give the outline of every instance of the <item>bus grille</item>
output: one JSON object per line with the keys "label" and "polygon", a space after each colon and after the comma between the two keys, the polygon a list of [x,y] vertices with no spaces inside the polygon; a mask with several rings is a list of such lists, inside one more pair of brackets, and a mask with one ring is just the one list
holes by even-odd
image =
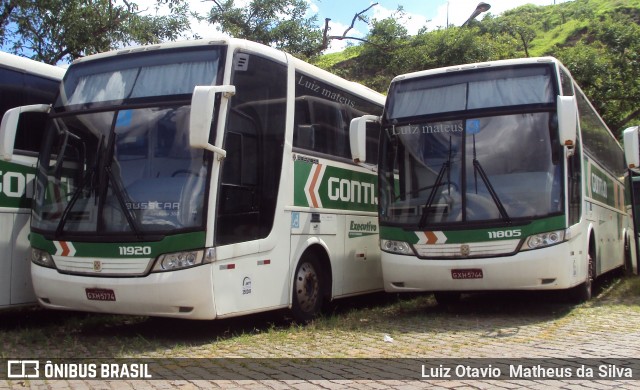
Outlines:
{"label": "bus grille", "polygon": [[417,244],[413,246],[419,258],[442,259],[457,259],[486,257],[508,255],[515,253],[520,243],[519,239],[513,240],[506,240],[487,242],[460,244]]}
{"label": "bus grille", "polygon": [[88,258],[74,257],[56,257],[53,258],[57,268],[60,272],[71,274],[78,274],[90,276],[137,276],[145,274],[150,266],[153,259],[145,259],[141,258],[133,259]]}

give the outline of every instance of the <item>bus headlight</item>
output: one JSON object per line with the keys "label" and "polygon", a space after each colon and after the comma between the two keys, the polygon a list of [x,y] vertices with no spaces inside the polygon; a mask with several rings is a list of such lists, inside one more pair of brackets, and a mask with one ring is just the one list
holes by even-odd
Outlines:
{"label": "bus headlight", "polygon": [[51,255],[47,252],[37,249],[31,247],[31,261],[35,264],[45,267],[50,268],[56,268],[56,267]]}
{"label": "bus headlight", "polygon": [[410,246],[407,242],[393,240],[389,240],[381,239],[380,242],[381,250],[392,253],[404,255],[414,255],[414,253]]}
{"label": "bus headlight", "polygon": [[188,268],[203,264],[203,250],[198,250],[196,251],[186,251],[164,254],[159,256],[151,272],[157,272],[170,271]]}
{"label": "bus headlight", "polygon": [[557,244],[565,240],[565,230],[559,230],[533,235],[528,237],[522,249],[522,250],[526,250],[537,249]]}

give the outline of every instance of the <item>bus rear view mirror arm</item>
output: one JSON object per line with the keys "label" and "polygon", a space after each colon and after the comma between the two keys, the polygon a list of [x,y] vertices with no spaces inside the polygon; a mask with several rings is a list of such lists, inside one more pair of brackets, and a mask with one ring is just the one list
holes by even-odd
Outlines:
{"label": "bus rear view mirror arm", "polygon": [[192,95],[189,129],[189,140],[191,148],[197,148],[209,150],[217,154],[222,158],[226,157],[226,151],[220,147],[209,143],[210,134],[216,95],[216,94],[221,93],[221,99],[215,136],[222,134],[222,128],[224,127],[227,108],[229,100],[235,93],[235,86],[231,85],[224,85],[220,86],[196,86]]}
{"label": "bus rear view mirror arm", "polygon": [[8,161],[12,158],[13,154],[16,133],[20,117],[22,113],[32,112],[41,113],[49,113],[51,105],[46,104],[37,104],[33,105],[30,105],[12,108],[6,111],[2,119],[0,126],[0,159]]}

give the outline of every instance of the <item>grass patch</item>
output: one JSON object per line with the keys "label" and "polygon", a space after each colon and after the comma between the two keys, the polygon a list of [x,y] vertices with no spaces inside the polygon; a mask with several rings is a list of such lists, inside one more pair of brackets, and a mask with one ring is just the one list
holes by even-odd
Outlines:
{"label": "grass patch", "polygon": [[[0,358],[31,357],[70,357],[361,357],[436,356],[444,350],[461,354],[497,343],[527,344],[536,343],[554,343],[573,328],[596,333],[611,328],[621,333],[639,325],[626,319],[640,318],[640,278],[614,275],[604,279],[599,294],[586,304],[574,305],[563,299],[564,292],[502,292],[464,295],[459,304],[444,307],[437,304],[431,294],[372,294],[366,296],[335,300],[325,315],[306,325],[292,323],[286,311],[265,313],[216,321],[198,321],[51,311],[37,308],[0,312],[0,341],[3,346]],[[393,338],[392,342],[384,341],[385,334]]]}

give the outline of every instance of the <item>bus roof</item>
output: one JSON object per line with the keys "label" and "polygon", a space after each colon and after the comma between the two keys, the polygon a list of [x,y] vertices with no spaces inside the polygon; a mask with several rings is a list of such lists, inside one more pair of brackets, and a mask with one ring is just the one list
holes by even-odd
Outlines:
{"label": "bus roof", "polygon": [[47,64],[26,58],[4,52],[0,52],[0,66],[16,70],[24,73],[28,73],[56,80],[61,80],[64,75],[66,70],[60,67]]}
{"label": "bus roof", "polygon": [[467,64],[437,68],[426,70],[409,73],[397,76],[392,81],[392,83],[399,81],[426,76],[459,71],[475,69],[481,69],[493,67],[497,67],[519,65],[541,63],[554,63],[558,65],[562,65],[556,58],[548,56],[546,57],[538,57],[524,58],[500,60]]}
{"label": "bus roof", "polygon": [[241,39],[225,37],[221,37],[216,39],[208,39],[168,42],[152,45],[129,47],[91,55],[77,59],[72,63],[74,64],[116,56],[142,52],[190,47],[197,47],[211,45],[228,45],[232,50],[239,49],[247,49],[277,60],[283,63],[292,63],[295,68],[309,75],[320,75],[323,81],[345,88],[374,102],[383,105],[385,100],[383,95],[369,88],[357,83],[343,79],[329,72],[308,63],[280,50],[258,43],[252,41]]}

